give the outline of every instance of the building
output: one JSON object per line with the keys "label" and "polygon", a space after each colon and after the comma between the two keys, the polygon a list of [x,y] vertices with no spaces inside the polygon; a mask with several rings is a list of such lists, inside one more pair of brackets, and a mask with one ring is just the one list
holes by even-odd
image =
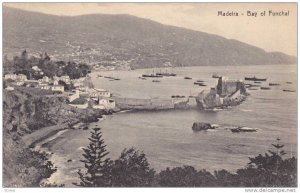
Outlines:
{"label": "building", "polygon": [[35,71],[41,71],[41,70],[38,66],[34,66],[31,68]]}
{"label": "building", "polygon": [[68,76],[63,76],[59,77],[59,80],[63,81],[68,84],[70,83],[70,77]]}
{"label": "building", "polygon": [[51,89],[53,91],[64,92],[64,86],[56,85],[54,86],[52,86]]}
{"label": "building", "polygon": [[14,87],[9,86],[5,88],[5,90],[12,91],[14,90]]}
{"label": "building", "polygon": [[104,97],[108,98],[111,97],[111,93],[108,91],[104,89],[93,89],[96,91],[90,94],[92,95],[89,97]]}
{"label": "building", "polygon": [[79,93],[80,91],[79,90],[75,90],[75,93],[69,95],[68,98],[69,102],[72,102],[80,97]]}
{"label": "building", "polygon": [[59,85],[58,80],[54,80],[53,83],[53,85]]}
{"label": "building", "polygon": [[48,82],[46,83],[50,82],[50,81],[49,77],[45,76],[42,78],[43,82]]}
{"label": "building", "polygon": [[218,80],[218,84],[216,88],[217,90],[217,94],[221,95],[219,96],[224,96],[229,95],[236,92],[236,91],[241,90],[241,92],[245,92],[244,83],[242,81],[238,80],[231,80],[226,77],[220,77]]}
{"label": "building", "polygon": [[15,74],[5,74],[4,79],[6,80],[11,79],[12,80],[16,80],[17,79],[17,75]]}
{"label": "building", "polygon": [[99,99],[99,100],[98,104],[93,106],[93,108],[98,109],[104,109],[108,110],[113,109],[116,107],[115,100],[106,98],[103,98]]}
{"label": "building", "polygon": [[39,88],[46,90],[50,90],[51,88],[51,86],[49,85],[43,85]]}

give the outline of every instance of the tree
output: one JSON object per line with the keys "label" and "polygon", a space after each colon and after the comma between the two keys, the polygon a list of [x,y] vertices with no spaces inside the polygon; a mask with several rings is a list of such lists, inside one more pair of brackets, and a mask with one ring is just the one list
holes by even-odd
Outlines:
{"label": "tree", "polygon": [[112,185],[112,186],[119,187],[144,187],[151,186],[154,179],[155,172],[150,166],[144,153],[142,151],[141,153],[133,148],[129,148],[131,149],[124,149],[119,158],[115,160],[111,167]]}
{"label": "tree", "polygon": [[105,158],[109,152],[107,152],[106,147],[102,138],[102,133],[100,128],[93,128],[91,132],[91,136],[89,139],[90,142],[87,148],[83,148],[84,153],[82,154],[84,158],[85,159],[80,161],[83,162],[86,169],[86,170],[87,171],[83,173],[80,169],[78,172],[80,179],[81,180],[79,184],[75,183],[74,184],[79,186],[88,187],[102,187],[109,186],[110,184],[110,177],[109,170],[111,162],[110,158]]}
{"label": "tree", "polygon": [[202,170],[198,172],[194,167],[190,166],[184,166],[182,167],[176,167],[172,169],[168,168],[164,170],[159,173],[158,182],[159,185],[165,187],[207,187],[216,186],[216,181],[214,176],[209,172],[205,170]]}
{"label": "tree", "polygon": [[259,154],[259,155],[253,158],[249,158],[250,162],[246,169],[239,169],[237,172],[241,187],[242,186],[247,186],[256,187],[260,186],[275,187],[288,187],[297,185],[297,172],[296,174],[297,161],[295,157],[284,159],[282,157],[286,154],[285,151],[281,150],[285,145],[279,144],[280,140],[278,137],[277,143],[272,145],[275,149],[275,151],[269,150],[269,152],[264,155]]}

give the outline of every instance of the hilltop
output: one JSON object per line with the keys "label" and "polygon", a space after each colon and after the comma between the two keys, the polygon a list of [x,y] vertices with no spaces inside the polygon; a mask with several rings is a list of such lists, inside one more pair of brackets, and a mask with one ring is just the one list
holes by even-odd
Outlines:
{"label": "hilltop", "polygon": [[62,60],[79,60],[79,61],[107,66],[112,65],[129,66],[135,68],[142,68],[164,66],[196,66],[209,65],[213,66],[224,65],[248,65],[271,64],[287,64],[296,63],[296,57],[277,52],[267,52],[260,48],[231,39],[227,39],[219,36],[192,30],[171,26],[164,25],[150,20],[128,15],[113,15],[95,14],[69,17],[65,16],[57,16],[25,11],[6,7],[3,7],[3,46],[4,54],[16,55],[25,48],[35,54],[46,52],[55,59]]}

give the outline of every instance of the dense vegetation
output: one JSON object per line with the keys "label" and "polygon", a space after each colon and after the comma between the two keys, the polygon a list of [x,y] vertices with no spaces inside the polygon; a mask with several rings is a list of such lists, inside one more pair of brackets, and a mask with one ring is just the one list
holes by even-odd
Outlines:
{"label": "dense vegetation", "polygon": [[79,121],[86,122],[94,121],[103,114],[106,113],[89,109],[85,110],[70,107],[64,102],[65,98],[53,95],[50,91],[24,87],[18,87],[12,92],[4,90],[3,93],[3,187],[35,187],[42,186],[49,187],[62,185],[42,183],[42,180],[48,177],[57,170],[48,159],[48,154],[37,152],[27,147],[29,142],[30,141],[23,139],[29,134],[44,127],[60,124],[67,124],[71,126]]}
{"label": "dense vegetation", "polygon": [[52,61],[50,57],[47,53],[41,54],[40,57],[28,56],[28,53],[25,49],[20,56],[16,56],[11,60],[4,56],[3,68],[5,73],[17,73],[17,74],[21,73],[26,75],[28,79],[39,79],[44,76],[48,76],[49,78],[53,78],[53,76],[61,76],[68,75],[72,79],[77,79],[81,77],[85,77],[90,71],[90,67],[86,64],[72,62],[70,61],[66,63],[65,61]]}
{"label": "dense vegetation", "polygon": [[276,151],[271,150],[263,155],[259,155],[253,158],[249,158],[250,162],[245,168],[239,169],[235,174],[224,170],[215,171],[213,174],[205,170],[197,170],[191,166],[176,167],[171,169],[167,168],[157,174],[150,166],[144,153],[142,153],[132,148],[124,150],[119,158],[113,161],[107,157],[108,153],[101,134],[100,128],[94,128],[91,134],[90,143],[84,150],[84,160],[82,160],[86,169],[84,173],[80,170],[78,173],[80,177],[80,183],[75,183],[76,185],[86,187],[146,187],[150,186],[154,187],[158,186],[165,187],[297,187],[297,159],[294,157],[284,159],[285,153],[282,149],[284,146],[279,143],[280,139],[277,139],[277,143],[272,145]]}

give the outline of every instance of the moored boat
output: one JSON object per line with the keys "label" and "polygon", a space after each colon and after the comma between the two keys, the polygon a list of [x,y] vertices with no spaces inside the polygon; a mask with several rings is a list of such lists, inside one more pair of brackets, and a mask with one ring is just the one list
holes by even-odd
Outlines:
{"label": "moored boat", "polygon": [[277,83],[269,83],[269,86],[279,86],[281,84]]}
{"label": "moored boat", "polygon": [[268,79],[266,78],[256,78],[255,76],[253,77],[245,77],[245,80],[252,81],[265,81]]}
{"label": "moored boat", "polygon": [[260,87],[262,91],[263,90],[270,90],[272,88],[268,87]]}
{"label": "moored boat", "polygon": [[161,78],[164,76],[153,74],[143,74],[142,77],[155,78]]}
{"label": "moored boat", "polygon": [[297,92],[293,90],[283,89],[284,92]]}
{"label": "moored boat", "polygon": [[185,76],[184,79],[191,79],[193,78],[189,77]]}

